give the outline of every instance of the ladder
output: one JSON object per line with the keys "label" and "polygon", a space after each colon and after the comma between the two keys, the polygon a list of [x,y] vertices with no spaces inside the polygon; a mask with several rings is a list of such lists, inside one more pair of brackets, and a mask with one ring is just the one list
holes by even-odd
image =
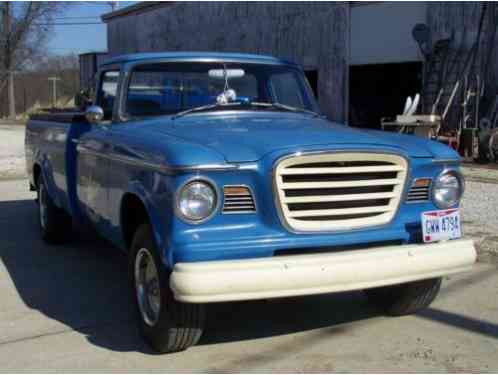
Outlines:
{"label": "ladder", "polygon": [[423,90],[423,109],[425,113],[442,116],[443,127],[448,127],[447,124],[453,124],[457,119],[457,115],[461,106],[456,97],[461,87],[459,80],[463,65],[465,65],[464,60],[469,59],[466,55],[463,41],[458,47],[455,47],[454,34],[450,38],[438,40],[434,45],[433,52],[427,57],[424,75]]}

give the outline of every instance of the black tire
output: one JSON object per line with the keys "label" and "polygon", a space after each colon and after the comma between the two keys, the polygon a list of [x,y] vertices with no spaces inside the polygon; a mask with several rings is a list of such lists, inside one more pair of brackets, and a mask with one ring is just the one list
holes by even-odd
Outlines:
{"label": "black tire", "polygon": [[67,214],[64,210],[59,208],[54,204],[47,191],[43,178],[41,176],[38,178],[37,187],[38,219],[41,236],[44,241],[48,243],[54,244],[63,242],[69,238],[72,230],[72,221],[71,216]]}
{"label": "black tire", "polygon": [[440,289],[442,278],[435,278],[402,284],[365,290],[366,295],[371,302],[383,310],[387,314],[393,316],[397,316],[413,314],[429,306],[435,299]]}
{"label": "black tire", "polygon": [[[144,224],[139,227],[134,236],[129,255],[129,271],[130,287],[139,329],[146,342],[156,351],[160,353],[170,353],[184,350],[198,342],[202,334],[205,320],[205,310],[203,305],[197,304],[189,304],[176,301],[169,286],[169,278],[170,274],[159,258],[154,238],[149,225]],[[137,282],[137,269],[136,262],[145,257],[151,258],[158,276],[159,281],[156,285],[149,279],[144,285],[154,291],[143,293],[152,298],[157,298],[157,289],[159,292],[158,312],[154,313],[151,308],[146,309],[150,314],[142,312],[144,302],[140,303]],[[143,269],[144,276],[149,266],[140,266],[139,269]],[[142,300],[147,300],[150,305],[149,298],[142,297]],[[143,249],[147,250],[146,254]],[[157,284],[158,288],[154,289]]]}

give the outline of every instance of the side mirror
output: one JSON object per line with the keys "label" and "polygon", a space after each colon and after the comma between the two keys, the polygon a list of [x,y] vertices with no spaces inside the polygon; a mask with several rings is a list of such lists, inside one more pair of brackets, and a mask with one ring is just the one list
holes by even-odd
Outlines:
{"label": "side mirror", "polygon": [[80,92],[76,94],[74,99],[75,105],[80,111],[85,111],[88,107],[92,105],[92,104],[89,93],[85,91],[80,91]]}
{"label": "side mirror", "polygon": [[89,107],[88,107],[85,112],[85,116],[87,120],[90,124],[97,124],[101,122],[103,120],[104,116],[104,112],[102,108],[98,106],[94,105]]}

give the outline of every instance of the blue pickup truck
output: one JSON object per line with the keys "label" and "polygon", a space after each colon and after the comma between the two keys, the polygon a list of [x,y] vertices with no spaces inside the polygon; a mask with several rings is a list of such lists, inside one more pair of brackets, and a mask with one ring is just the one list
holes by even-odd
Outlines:
{"label": "blue pickup truck", "polygon": [[390,315],[411,314],[429,305],[439,292],[442,276],[470,269],[476,260],[474,244],[462,236],[459,202],[465,189],[457,153],[440,143],[390,132],[364,131],[328,121],[321,113],[300,66],[269,56],[211,53],[154,53],[128,55],[114,58],[99,68],[95,100],[82,112],[41,113],[32,116],[26,130],[26,156],[31,188],[37,191],[41,237],[52,244],[69,239],[74,223],[91,224],[101,235],[126,253],[129,259],[129,282],[138,324],[147,342],[158,352],[180,351],[196,343],[202,334],[208,303],[287,297],[363,289],[370,300]]}

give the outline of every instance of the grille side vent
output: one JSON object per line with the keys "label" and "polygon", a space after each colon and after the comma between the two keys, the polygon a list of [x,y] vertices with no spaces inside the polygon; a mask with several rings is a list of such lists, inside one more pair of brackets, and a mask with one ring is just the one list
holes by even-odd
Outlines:
{"label": "grille side vent", "polygon": [[225,214],[241,214],[252,213],[256,212],[256,207],[255,203],[254,198],[251,191],[248,187],[244,186],[224,186],[224,199],[222,212]]}
{"label": "grille side vent", "polygon": [[423,178],[415,180],[414,181],[410,189],[407,194],[406,198],[406,202],[417,202],[428,201],[430,198],[430,186],[431,180],[427,178]]}

